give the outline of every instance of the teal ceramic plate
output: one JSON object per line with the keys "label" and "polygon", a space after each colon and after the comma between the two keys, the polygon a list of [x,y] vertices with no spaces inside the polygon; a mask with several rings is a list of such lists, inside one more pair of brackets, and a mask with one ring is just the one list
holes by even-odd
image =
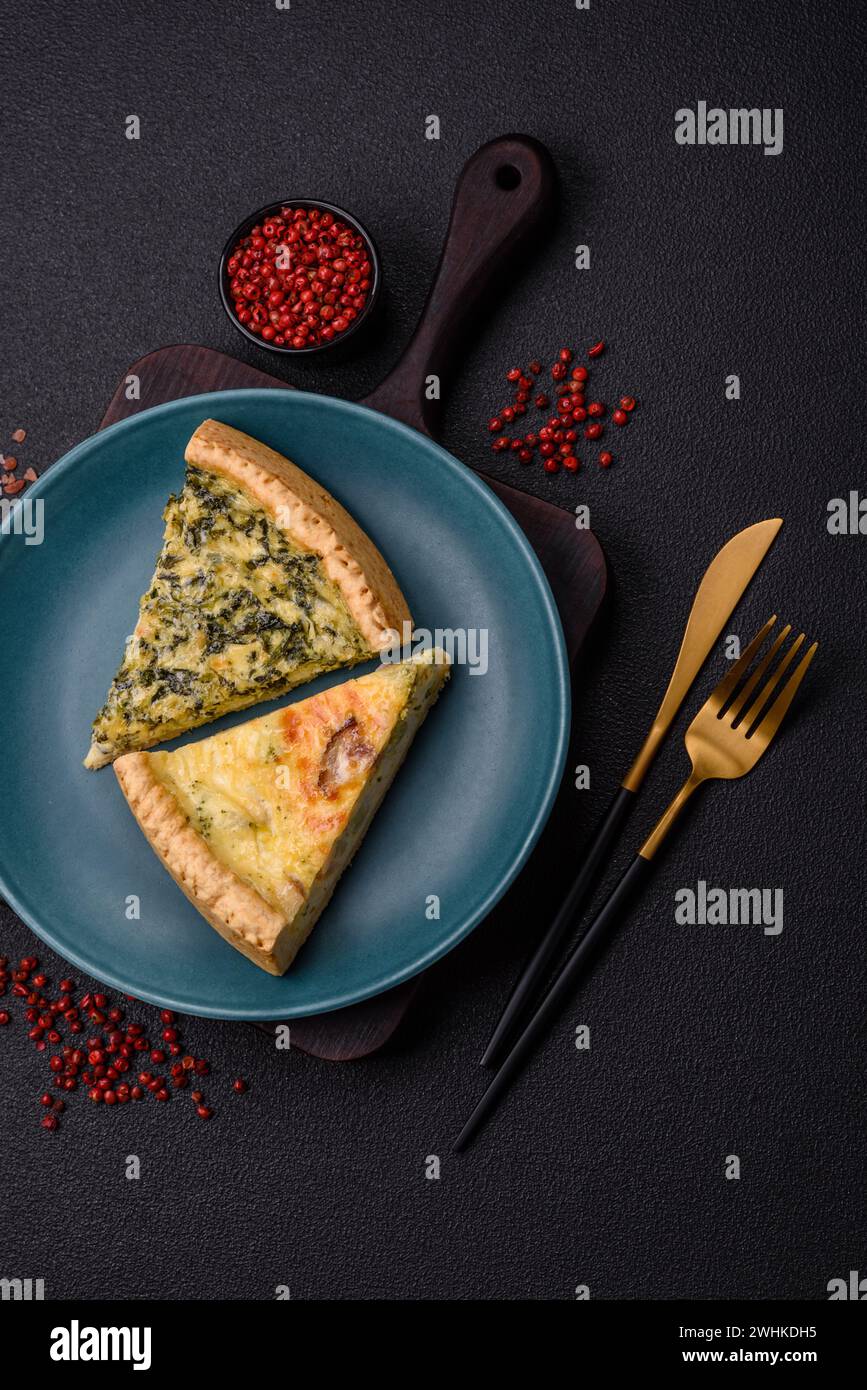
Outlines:
{"label": "teal ceramic plate", "polygon": [[[555,603],[534,553],[503,505],[471,471],[417,432],[362,407],[309,394],[259,389],[215,393],[168,403],[121,422],[74,448],[27,493],[29,504],[44,502],[44,540],[31,546],[15,533],[0,538],[0,574],[6,619],[0,666],[6,720],[3,835],[0,839],[0,891],[28,924],[63,956],[110,986],[162,1006],[219,1018],[271,1019],[319,1013],[351,1004],[409,979],[452,948],[484,918],[522,867],[548,815],[563,769],[569,722],[568,664]],[[183,449],[196,426],[210,415],[264,440],[316,477],[350,510],[389,559],[419,627],[485,630],[489,669],[481,675],[459,665],[408,756],[349,871],[292,969],[282,978],[269,977],[228,946],[198,915],[156,859],[125,804],[111,768],[89,773],[82,768],[92,717],[102,702],[160,546],[165,498],[183,482]],[[197,739],[252,715],[248,710],[185,736]],[[334,677],[307,686],[278,703],[301,699]]]}

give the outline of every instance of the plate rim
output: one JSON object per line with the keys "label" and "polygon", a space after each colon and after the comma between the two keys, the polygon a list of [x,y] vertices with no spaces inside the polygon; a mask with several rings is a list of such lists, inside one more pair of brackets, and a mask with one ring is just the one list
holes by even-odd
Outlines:
{"label": "plate rim", "polygon": [[[558,701],[555,752],[549,774],[530,826],[509,865],[478,906],[443,941],[415,959],[412,965],[397,969],[366,987],[310,1004],[289,1008],[280,1019],[314,1017],[348,1008],[386,992],[419,975],[465,940],[494,908],[523,869],[548,820],[563,777],[571,727],[570,671],[561,620],[546,574],[527,536],[499,497],[469,465],[464,464],[434,440],[398,420],[362,404],[324,394],[262,386],[200,393],[157,404],[132,414],[79,441],[44,472],[28,491],[27,499],[43,498],[53,487],[52,479],[62,479],[79,464],[80,458],[98,442],[133,431],[150,418],[178,413],[196,403],[254,402],[266,395],[272,400],[301,401],[375,419],[379,425],[404,437],[414,447],[433,453],[439,462],[497,513],[530,568],[541,596],[552,638]],[[0,894],[34,933],[61,957],[107,985],[156,1006],[211,1019],[263,1022],[275,1021],[274,1005],[254,1011],[228,1011],[133,985],[57,939],[53,932],[39,925],[38,916],[9,885],[3,862],[3,846],[0,842]],[[0,535],[0,555],[4,541],[11,545],[13,537]]]}

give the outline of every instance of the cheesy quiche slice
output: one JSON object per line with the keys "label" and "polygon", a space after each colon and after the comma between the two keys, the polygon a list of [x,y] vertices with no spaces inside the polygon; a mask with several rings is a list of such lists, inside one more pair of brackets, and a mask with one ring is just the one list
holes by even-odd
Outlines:
{"label": "cheesy quiche slice", "polygon": [[227,941],[270,974],[283,974],[311,931],[363,837],[419,727],[449,672],[448,656],[434,649],[404,662],[387,665],[267,715],[171,751],[135,752],[120,756],[114,764],[118,781],[141,827],[159,858],[204,917]]}
{"label": "cheesy quiche slice", "polygon": [[320,673],[365,661],[389,644],[410,613],[396,581],[377,548],[339,503],[302,470],[257,440],[217,421],[207,419],[195,432],[186,449],[187,472],[183,489],[166,504],[164,541],[151,583],[140,602],[138,619],[104,705],[96,717],[85,767],[97,769],[127,751],[146,748],[225,714],[280,695]]}

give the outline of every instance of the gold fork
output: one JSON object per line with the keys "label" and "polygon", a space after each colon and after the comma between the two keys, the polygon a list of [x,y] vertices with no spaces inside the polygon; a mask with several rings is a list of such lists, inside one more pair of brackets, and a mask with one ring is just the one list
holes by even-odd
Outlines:
{"label": "gold fork", "polygon": [[588,929],[567,958],[562,969],[503,1062],[454,1144],[455,1151],[464,1149],[510,1083],[543,1031],[572,993],[578,977],[603,939],[618,923],[637,888],[649,875],[655,855],[691,795],[706,780],[739,778],[751,771],[774,739],[819,645],[813,642],[777,695],[773,695],[805,641],[803,632],[792,642],[753,700],[749,702],[792,631],[790,624],[785,626],[749,675],[747,671],[777,620],[775,615],[763,626],[693,720],[684,738],[693,769]]}

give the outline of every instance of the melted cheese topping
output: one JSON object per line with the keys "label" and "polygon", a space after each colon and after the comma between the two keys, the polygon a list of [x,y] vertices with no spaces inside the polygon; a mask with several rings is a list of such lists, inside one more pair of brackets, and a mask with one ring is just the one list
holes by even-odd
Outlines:
{"label": "melted cheese topping", "polygon": [[94,742],[113,754],[161,741],[232,711],[279,695],[322,672],[355,663],[373,655],[347,609],[339,588],[326,575],[319,556],[296,545],[247,494],[219,475],[189,466],[183,491],[166,504],[164,541],[151,586],[141,599],[138,621],[106,700],[93,725]]}
{"label": "melted cheese topping", "polygon": [[190,821],[220,861],[258,891],[272,907],[293,917],[302,905],[347,824],[366,785],[380,774],[379,759],[404,720],[423,717],[422,692],[429,698],[432,685],[438,688],[449,668],[427,661],[384,666],[371,674],[330,689],[284,709],[174,751],[149,754],[154,774],[173,794]]}

